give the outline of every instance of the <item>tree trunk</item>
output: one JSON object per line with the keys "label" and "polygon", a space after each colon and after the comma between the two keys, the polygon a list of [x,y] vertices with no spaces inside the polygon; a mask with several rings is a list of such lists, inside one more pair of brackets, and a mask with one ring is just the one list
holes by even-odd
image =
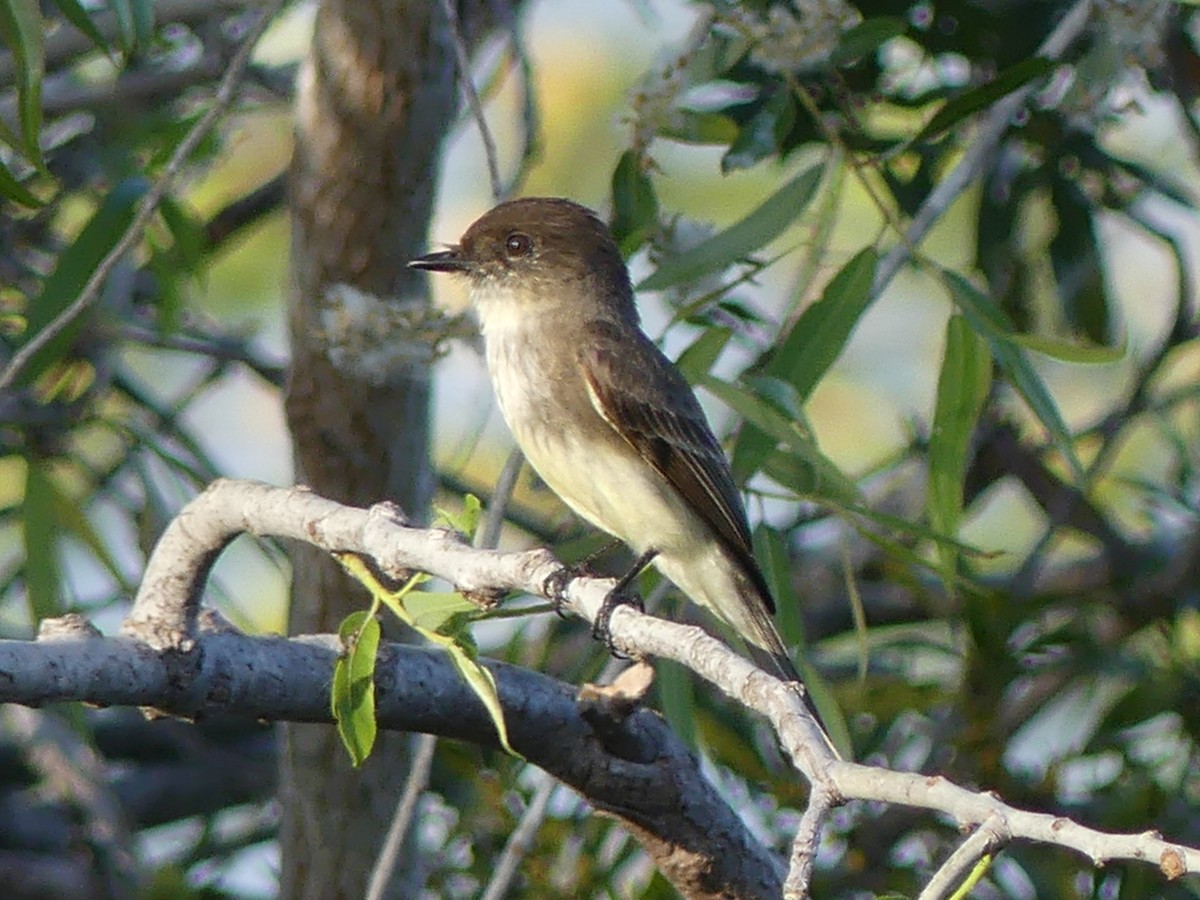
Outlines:
{"label": "tree trunk", "polygon": [[[290,305],[292,364],[286,410],[294,442],[296,481],[343,502],[364,505],[390,498],[416,520],[423,518],[432,498],[433,476],[429,448],[430,355],[427,346],[403,328],[381,329],[379,317],[406,308],[422,309],[427,301],[423,281],[405,267],[406,260],[424,249],[442,143],[456,112],[454,51],[440,4],[426,0],[323,0],[319,7],[312,46],[300,76],[297,94],[296,145],[291,174],[292,247]],[[296,724],[286,728],[282,758],[281,898],[361,898],[406,776],[408,736],[381,733],[372,756],[360,770],[353,770],[333,728]],[[347,612],[364,607],[364,597],[328,556],[311,548],[295,548],[290,633],[333,632]],[[388,897],[408,895],[402,884],[394,883]]]}

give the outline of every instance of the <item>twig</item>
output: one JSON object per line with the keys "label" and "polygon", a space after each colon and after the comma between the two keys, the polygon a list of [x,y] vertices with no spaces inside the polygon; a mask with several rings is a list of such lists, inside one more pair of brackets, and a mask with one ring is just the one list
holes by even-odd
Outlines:
{"label": "twig", "polygon": [[493,198],[497,203],[504,198],[504,188],[500,172],[495,142],[485,119],[483,107],[472,80],[469,53],[461,32],[460,21],[453,0],[441,0],[441,5],[447,18],[463,91],[479,129],[485,152],[488,168]]}
{"label": "twig", "polygon": [[502,900],[507,894],[521,860],[529,850],[534,836],[544,820],[550,799],[558,783],[542,770],[534,769],[538,782],[536,791],[516,827],[510,836],[498,861],[481,900]]}
{"label": "twig", "polygon": [[985,821],[950,855],[926,885],[917,900],[939,900],[950,895],[959,888],[979,860],[1004,844],[1011,838],[1003,821],[998,818]]}
{"label": "twig", "polygon": [[415,750],[411,766],[402,795],[371,873],[365,900],[382,900],[386,895],[417,808],[420,797],[428,785],[437,739],[435,735],[419,734],[414,741]]}
{"label": "twig", "polygon": [[809,896],[809,888],[817,854],[821,828],[828,811],[837,804],[838,798],[831,792],[822,788],[814,788],[792,843],[788,874],[784,887],[784,900],[798,900]]}
{"label": "twig", "polygon": [[542,143],[539,111],[535,94],[533,68],[521,37],[519,24],[508,0],[492,0],[491,5],[495,15],[507,31],[510,45],[519,76],[522,95],[522,143],[518,163],[511,177],[503,190],[503,197],[511,197],[524,181],[534,161],[540,156]]}
{"label": "twig", "polygon": [[506,510],[511,500],[524,459],[521,449],[514,449],[510,454],[499,475],[491,496],[484,521],[479,531],[476,546],[483,548],[497,548],[502,527],[506,517]]}
{"label": "twig", "polygon": [[247,33],[242,45],[231,61],[208,110],[195,124],[176,148],[157,180],[143,199],[133,219],[123,235],[92,274],[76,299],[16,352],[0,376],[0,391],[8,388],[31,359],[96,300],[104,283],[116,265],[134,246],[169,188],[196,148],[231,104],[256,44],[286,0],[271,0]]}
{"label": "twig", "polygon": [[[241,363],[273,387],[282,388],[286,381],[286,364],[281,360],[274,360],[268,353],[257,354],[251,347],[252,340],[219,333],[206,333],[185,325],[180,331],[168,334],[138,324],[124,323],[117,330],[117,336],[122,340],[135,342],[144,346],[191,354],[226,363]],[[182,406],[182,402],[176,400],[176,408]]]}

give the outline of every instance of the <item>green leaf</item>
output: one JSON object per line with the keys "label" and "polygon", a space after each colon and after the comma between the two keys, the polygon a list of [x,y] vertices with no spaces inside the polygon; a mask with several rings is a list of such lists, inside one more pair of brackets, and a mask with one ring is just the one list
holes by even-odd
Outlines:
{"label": "green leaf", "polygon": [[439,506],[435,506],[435,524],[444,525],[462,534],[469,540],[473,538],[480,522],[482,513],[482,504],[478,497],[469,493],[463,496],[463,507],[461,511],[448,510]]}
{"label": "green leaf", "polygon": [[336,557],[349,574],[366,587],[375,601],[388,607],[403,622],[416,630],[431,643],[443,648],[450,656],[453,663],[468,685],[484,705],[496,728],[499,741],[505,751],[517,758],[524,758],[511,747],[494,677],[479,661],[476,647],[465,632],[445,635],[418,624],[413,613],[406,604],[416,585],[429,577],[421,573],[416,574],[398,591],[390,591],[378,581],[364,561],[354,554],[344,553]]}
{"label": "green leaf", "polygon": [[445,633],[445,627],[448,622],[464,615],[479,612],[480,606],[468,600],[459,592],[430,592],[414,590],[406,593],[403,599],[404,606],[410,615],[414,626],[418,629],[441,633]]}
{"label": "green leaf", "polygon": [[62,580],[60,567],[58,531],[55,513],[55,488],[44,460],[27,458],[24,496],[21,513],[25,559],[23,567],[23,576],[31,622],[35,624],[46,618],[58,615],[63,611],[60,600]]}
{"label": "green leaf", "polygon": [[144,48],[149,46],[154,37],[155,19],[154,3],[150,0],[131,0],[130,6],[132,17],[133,31],[137,47]]}
{"label": "green leaf", "polygon": [[108,7],[113,14],[118,26],[119,36],[118,36],[122,49],[129,52],[136,48],[136,35],[135,17],[130,0],[106,0]]}
{"label": "green leaf", "polygon": [[1059,298],[1068,324],[1092,342],[1103,344],[1110,340],[1113,325],[1111,312],[1113,304],[1105,274],[1107,257],[1098,240],[1095,204],[1075,178],[1057,177],[1051,180],[1050,199],[1058,226],[1048,248]]}
{"label": "green leaf", "polygon": [[820,299],[805,310],[773,352],[765,367],[768,374],[787,380],[797,389],[803,402],[807,401],[816,385],[841,353],[855,327],[874,299],[872,289],[878,258],[875,248],[868,247],[856,254],[827,284]]}
{"label": "green leaf", "polygon": [[657,133],[661,137],[683,143],[728,146],[736,140],[739,132],[736,123],[728,116],[715,112],[701,112],[682,110],[670,117],[659,127]]}
{"label": "green leaf", "polygon": [[776,603],[776,617],[781,635],[788,645],[797,644],[803,649],[805,643],[805,632],[800,600],[797,596],[792,576],[792,562],[787,546],[785,535],[780,530],[761,522],[753,531],[753,542],[755,554]]}
{"label": "green leaf", "polygon": [[[55,268],[43,283],[39,295],[29,308],[26,338],[34,336],[73,302],[100,263],[119,240],[135,216],[137,205],[150,185],[144,178],[130,178],[121,182],[110,191],[99,208],[71,244],[59,257]],[[31,383],[51,364],[57,361],[73,341],[84,323],[78,318],[33,356],[22,375],[23,383]]]}
{"label": "green leaf", "polygon": [[16,65],[18,110],[22,133],[22,151],[39,169],[43,168],[39,138],[42,119],[41,92],[44,69],[44,56],[42,18],[37,0],[0,0],[0,36],[12,52]]}
{"label": "green leaf", "polygon": [[821,180],[822,167],[815,165],[807,168],[743,219],[687,251],[667,260],[653,273],[638,285],[638,289],[656,291],[697,279],[712,272],[723,270],[776,238],[801,215],[817,191]]}
{"label": "green leaf", "polygon": [[206,240],[203,227],[185,207],[172,197],[166,196],[159,203],[158,212],[171,235],[179,255],[179,261],[186,272],[194,272],[201,268],[205,261]]}
{"label": "green leaf", "polygon": [[770,93],[765,102],[739,129],[738,134],[721,161],[722,174],[752,166],[763,159],[776,156],[780,151],[780,146],[791,131],[796,122],[796,108],[791,91],[783,85],[766,88]]}
{"label": "green leaf", "polygon": [[698,749],[695,690],[690,671],[685,667],[668,660],[655,660],[655,685],[658,697],[658,707],[676,735],[686,746],[694,751]]}
{"label": "green leaf", "polygon": [[[789,473],[779,468],[767,473],[793,491],[818,498],[828,496],[839,498],[843,502],[857,502],[861,496],[856,484],[820,451],[814,439],[800,427],[797,421],[770,401],[754,394],[746,388],[725,383],[711,376],[705,376],[698,383],[773,440],[767,459],[778,458],[774,443],[782,443],[789,452],[785,455],[797,469]],[[795,482],[779,480],[776,475],[795,478]]]}
{"label": "green leaf", "polygon": [[974,113],[989,107],[1008,94],[1037,79],[1043,77],[1053,71],[1057,64],[1047,58],[1035,56],[1022,60],[1000,73],[990,82],[961,94],[946,102],[913,139],[913,143],[928,141]]}
{"label": "green leaf", "polygon": [[642,156],[629,149],[621,157],[613,172],[611,189],[612,193],[613,217],[611,230],[623,256],[628,257],[640,247],[657,226],[659,206],[653,184],[645,169]]}
{"label": "green leaf", "polygon": [[846,720],[829,685],[816,669],[809,663],[805,649],[803,625],[800,613],[800,601],[795,592],[792,577],[792,563],[783,534],[776,529],[761,524],[753,534],[755,555],[776,601],[777,613],[781,634],[789,646],[797,644],[797,649],[792,655],[803,680],[805,689],[829,731],[829,736],[839,751],[847,758],[853,758],[853,745]]}
{"label": "green leaf", "polygon": [[90,550],[94,557],[109,573],[120,587],[132,596],[137,586],[130,583],[121,570],[119,565],[92,522],[85,513],[83,504],[77,501],[61,490],[53,479],[48,479],[48,488],[50,492],[54,516],[59,532],[66,531],[73,535]]}
{"label": "green leaf", "polygon": [[67,21],[92,41],[98,49],[108,53],[110,49],[106,40],[96,27],[90,15],[84,9],[77,0],[52,0]]}
{"label": "green leaf", "polygon": [[[963,485],[971,437],[987,396],[991,380],[991,358],[985,341],[974,332],[962,315],[952,315],[947,323],[945,349],[938,385],[937,397],[929,449],[929,479],[927,505],[930,524],[936,530],[948,536],[957,534],[963,506]],[[945,584],[950,590],[957,567],[958,554],[955,547],[939,543],[937,550]]]}
{"label": "green leaf", "polygon": [[840,505],[830,503],[831,510],[847,516],[863,519],[877,527],[907,535],[911,537],[929,541],[939,546],[948,546],[961,555],[969,555],[980,558],[992,558],[1003,554],[998,551],[992,552],[986,551],[926,526],[918,521],[890,514],[866,505]]}
{"label": "green leaf", "polygon": [[1084,481],[1083,469],[1075,451],[1070,434],[1054,400],[1027,358],[1022,348],[1015,340],[1005,316],[992,302],[960,274],[949,270],[942,270],[952,297],[973,329],[988,341],[995,361],[1046,429],[1051,439],[1070,467],[1078,484]]}
{"label": "green leaf", "polygon": [[443,646],[448,652],[454,665],[468,685],[483,704],[496,729],[499,742],[502,748],[511,755],[518,758],[524,758],[510,745],[503,709],[499,699],[496,683],[492,672],[480,663],[475,649],[443,636],[425,634],[430,640]]}
{"label": "green leaf", "polygon": [[1028,349],[1061,362],[1077,364],[1108,365],[1122,360],[1128,351],[1127,341],[1123,341],[1119,346],[1110,346],[1087,343],[1077,343],[1048,336],[1020,333],[1011,335],[1011,341]]}
{"label": "green leaf", "polygon": [[360,766],[370,754],[377,734],[374,697],[374,675],[381,634],[380,624],[371,610],[351,612],[338,627],[343,651],[336,662],[333,675],[331,696],[332,710],[339,735],[355,767]]}
{"label": "green leaf", "polygon": [[836,47],[830,56],[830,61],[835,67],[856,61],[874,52],[883,44],[890,40],[903,35],[907,32],[907,24],[903,19],[889,16],[882,16],[865,20],[857,25],[843,32]]}
{"label": "green leaf", "polygon": [[708,374],[733,334],[733,329],[717,326],[705,329],[695,341],[681,353],[676,361],[676,366],[690,383],[696,383],[703,376]]}
{"label": "green leaf", "polygon": [[8,167],[0,159],[0,196],[28,207],[37,208],[45,205],[42,201],[28,190],[12,173]]}

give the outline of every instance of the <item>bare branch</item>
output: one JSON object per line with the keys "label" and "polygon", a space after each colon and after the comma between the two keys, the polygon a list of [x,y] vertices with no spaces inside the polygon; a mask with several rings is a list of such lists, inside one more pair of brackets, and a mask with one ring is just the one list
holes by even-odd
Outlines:
{"label": "bare branch", "polygon": [[428,734],[415,735],[416,748],[405,785],[383,845],[371,873],[366,896],[368,900],[382,900],[386,895],[421,798],[428,784],[437,740],[435,736]]}
{"label": "bare branch", "polygon": [[784,897],[788,899],[807,897],[820,839],[820,831],[829,810],[837,804],[837,798],[826,790],[817,789],[812,793],[793,840],[788,876],[784,888]]}
{"label": "bare branch", "polygon": [[480,900],[502,900],[507,895],[521,860],[529,850],[533,840],[545,817],[551,797],[558,784],[543,772],[536,772],[537,786],[533,797],[506,843],[503,851],[493,870],[493,874]]}
{"label": "bare branch", "polygon": [[459,19],[453,0],[442,0],[441,5],[447,18],[455,52],[456,61],[465,97],[478,126],[486,157],[491,185],[493,199],[498,202],[503,199],[504,186],[500,172],[495,142],[486,121],[481,101],[472,81],[470,63],[470,55],[463,36]]}
{"label": "bare branch", "polygon": [[981,824],[951,855],[928,882],[917,900],[938,900],[951,895],[960,888],[973,869],[982,858],[1005,844],[1012,837],[1005,828],[1003,821],[990,820]]}
{"label": "bare branch", "polygon": [[[448,579],[467,592],[513,590],[544,596],[546,579],[562,567],[545,549],[511,554],[471,548],[452,532],[410,528],[397,523],[387,504],[364,510],[342,506],[300,489],[281,489],[247,482],[219,481],[189,505],[165,533],[148,566],[146,578],[125,630],[165,649],[185,649],[194,642],[195,605],[199,592],[193,579],[202,578],[222,546],[239,530],[296,538],[328,550],[349,551],[373,557],[382,570],[396,577],[416,569]],[[692,669],[733,699],[762,714],[771,723],[792,763],[813,785],[818,808],[803,820],[802,833],[793,854],[796,884],[803,884],[806,855],[826,809],[848,799],[870,800],[946,813],[964,830],[989,822],[996,834],[1073,849],[1099,865],[1114,859],[1152,862],[1169,878],[1200,871],[1200,849],[1169,843],[1154,833],[1108,835],[1059,816],[1015,809],[990,793],[967,790],[938,776],[893,771],[840,760],[794,689],[762,672],[700,628],[660,620],[624,605],[614,612],[610,626],[617,647],[627,653],[672,659]],[[566,593],[570,608],[592,622],[613,580],[577,577],[568,583]],[[639,832],[645,841],[655,838],[644,828]],[[485,727],[487,743],[495,739]],[[322,706],[321,721],[329,714]]]}

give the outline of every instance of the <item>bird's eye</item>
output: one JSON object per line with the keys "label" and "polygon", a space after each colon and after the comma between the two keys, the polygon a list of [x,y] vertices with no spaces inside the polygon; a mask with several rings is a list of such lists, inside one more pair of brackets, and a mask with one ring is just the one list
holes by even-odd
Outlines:
{"label": "bird's eye", "polygon": [[505,241],[505,251],[510,258],[514,258],[527,256],[532,251],[533,243],[530,237],[523,233],[515,232],[508,235]]}

